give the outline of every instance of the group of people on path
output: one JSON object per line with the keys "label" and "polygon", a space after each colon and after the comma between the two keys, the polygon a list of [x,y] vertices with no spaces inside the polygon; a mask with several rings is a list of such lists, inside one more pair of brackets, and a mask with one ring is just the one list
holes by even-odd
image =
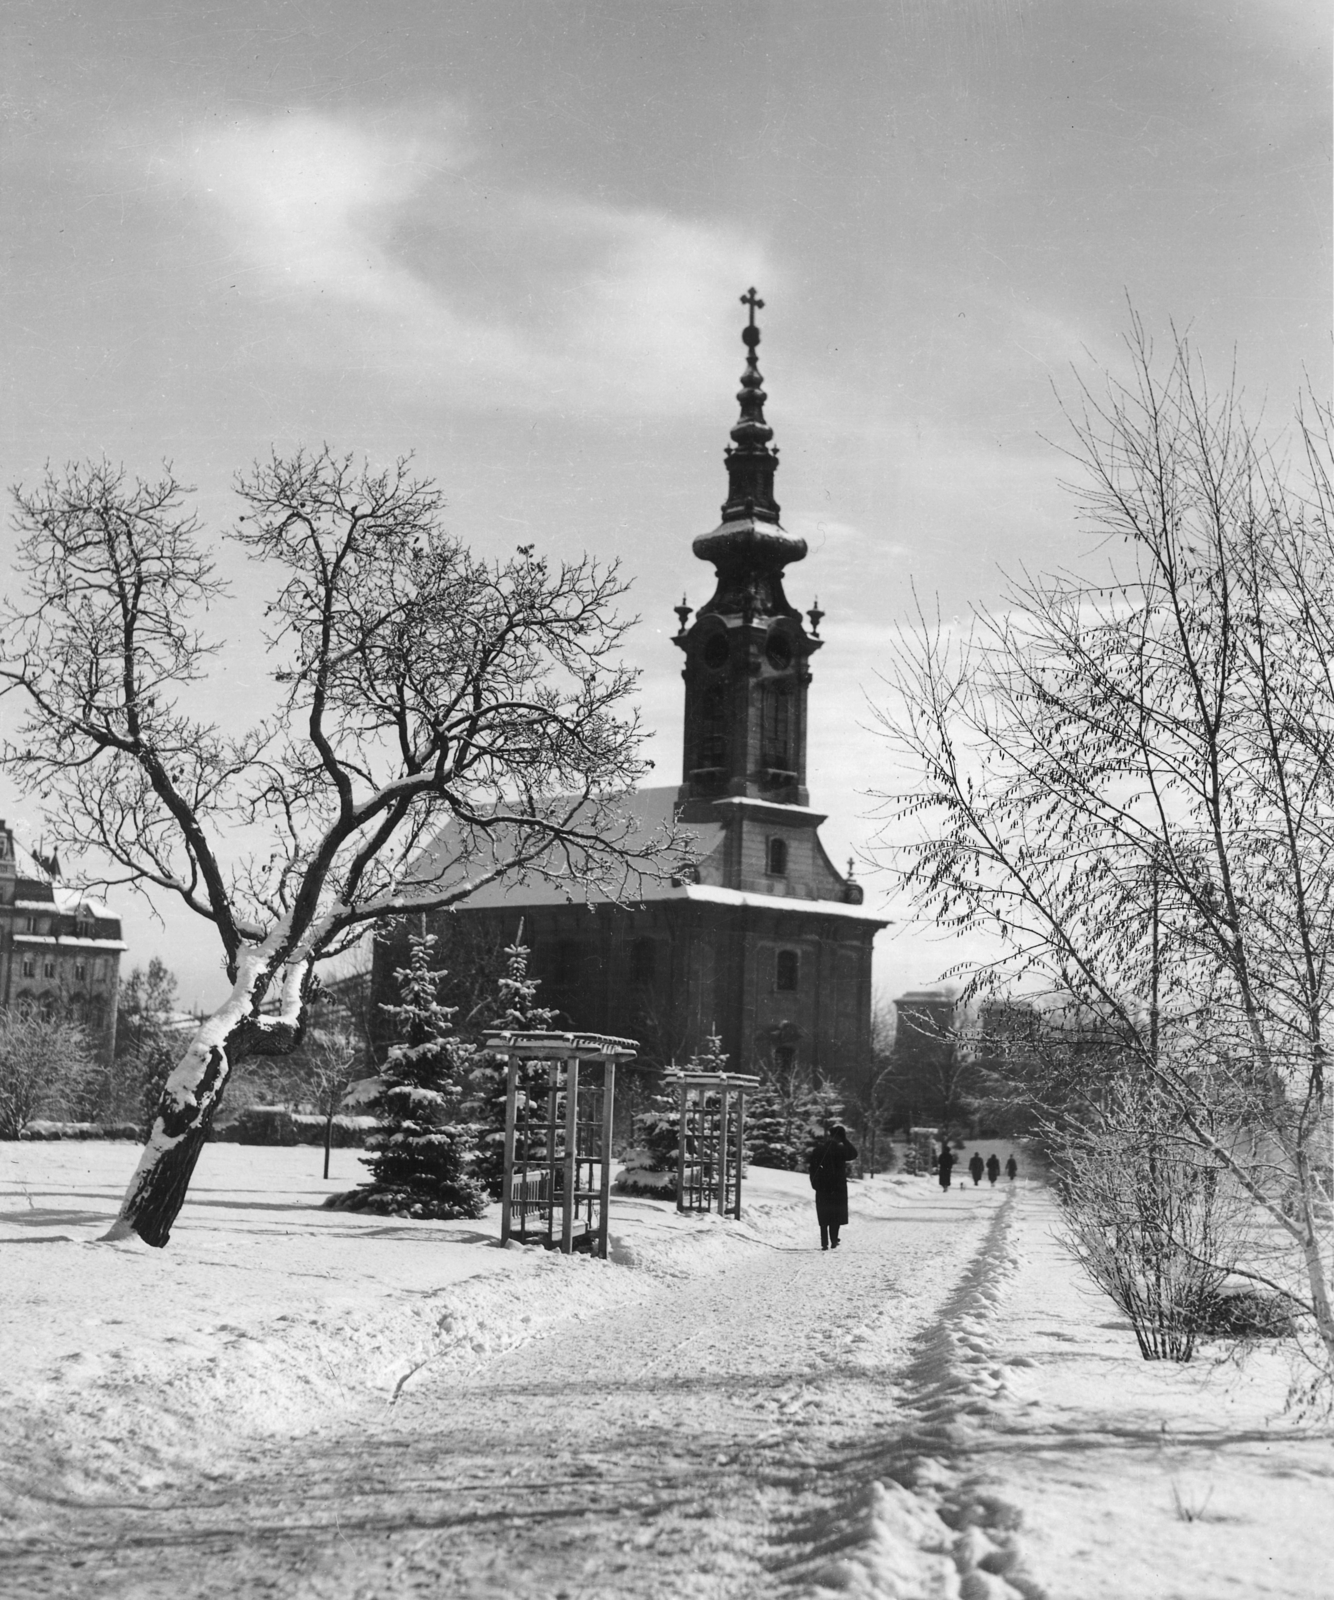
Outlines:
{"label": "group of people on path", "polygon": [[[840,1248],[840,1229],[848,1224],[848,1165],[857,1159],[858,1152],[848,1139],[846,1129],[841,1125],[834,1125],[814,1143],[808,1168],[811,1186],[814,1191],[822,1251]],[[978,1187],[984,1172],[993,1186],[1002,1172],[1001,1162],[993,1151],[984,1163],[981,1153],[976,1150],[967,1166],[974,1185]],[[938,1160],[939,1181],[942,1191],[950,1188],[955,1159],[947,1139],[942,1145]],[[1019,1170],[1012,1153],[1003,1167],[1008,1179],[1013,1182]]]}
{"label": "group of people on path", "polygon": [[[978,1186],[984,1173],[993,1187],[1002,1170],[998,1157],[993,1151],[984,1163],[980,1151],[975,1151],[967,1166],[974,1186]],[[945,1191],[951,1187],[952,1174],[956,1161],[948,1141],[944,1141],[937,1161],[937,1169],[941,1190]],[[1013,1181],[1017,1175],[1018,1169],[1015,1157],[1011,1154],[1005,1164],[1004,1170],[1009,1180]]]}

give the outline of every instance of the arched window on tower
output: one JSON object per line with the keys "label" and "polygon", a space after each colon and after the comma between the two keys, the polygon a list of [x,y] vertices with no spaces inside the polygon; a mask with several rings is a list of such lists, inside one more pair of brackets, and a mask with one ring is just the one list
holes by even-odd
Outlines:
{"label": "arched window on tower", "polygon": [[769,838],[767,849],[767,873],[772,876],[786,876],[788,861],[787,843],[782,838]]}
{"label": "arched window on tower", "polygon": [[782,949],[777,952],[775,970],[775,989],[780,992],[795,992],[799,986],[799,973],[800,969],[799,954],[796,950]]}
{"label": "arched window on tower", "polygon": [[725,734],[726,702],[726,689],[723,683],[711,683],[704,688],[701,701],[701,719],[696,768],[708,771],[716,771],[725,767],[727,746]]}
{"label": "arched window on tower", "polygon": [[762,766],[781,771],[792,771],[791,748],[791,701],[786,684],[772,682],[765,685],[762,692],[761,745]]}

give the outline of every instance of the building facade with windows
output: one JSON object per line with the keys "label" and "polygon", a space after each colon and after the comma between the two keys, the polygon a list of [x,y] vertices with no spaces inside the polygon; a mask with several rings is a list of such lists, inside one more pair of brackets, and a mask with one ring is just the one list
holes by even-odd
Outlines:
{"label": "building facade with windows", "polygon": [[35,1004],[52,1014],[82,1024],[97,1058],[109,1063],[114,1052],[120,955],[125,951],[120,924],[103,903],[61,884],[53,863],[41,863],[19,845],[10,826],[0,820],[0,1005]]}
{"label": "building facade with windows", "polygon": [[[559,1009],[561,1025],[637,1038],[646,1061],[682,1063],[717,1032],[734,1071],[798,1066],[852,1080],[869,1057],[872,941],[886,920],[866,911],[861,887],[831,864],[818,835],[824,816],[810,807],[806,771],[808,693],[823,614],[814,606],[803,617],[783,592],[784,568],[806,556],[806,543],[782,529],[773,489],[777,463],[757,359],[759,302],[751,291],[739,417],[725,455],[729,487],[718,528],[694,540],[693,553],[716,569],[715,592],[696,612],[682,601],[674,643],[685,657],[682,783],[639,791],[626,803],[643,833],[673,819],[692,835],[695,864],[685,879],[655,887],[631,906],[591,897],[573,905],[539,880],[491,886],[451,913],[425,919],[442,940],[441,964],[476,964],[476,947],[510,944],[522,923],[542,1003]],[[375,999],[393,999],[393,971],[405,965],[408,930],[401,926],[376,948]]]}

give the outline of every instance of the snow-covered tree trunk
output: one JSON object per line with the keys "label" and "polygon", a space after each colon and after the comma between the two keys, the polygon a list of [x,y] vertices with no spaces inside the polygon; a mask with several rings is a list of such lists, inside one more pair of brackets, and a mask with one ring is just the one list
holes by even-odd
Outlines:
{"label": "snow-covered tree trunk", "polygon": [[280,1018],[256,1023],[252,1016],[257,990],[270,959],[270,951],[262,946],[243,954],[236,982],[226,1003],[201,1025],[167,1081],[150,1133],[116,1221],[103,1239],[113,1241],[137,1234],[152,1247],[164,1247],[185,1199],[193,1172],[236,1061],[259,1046],[264,1054],[281,1053],[300,1041],[301,987],[299,972],[289,971]]}

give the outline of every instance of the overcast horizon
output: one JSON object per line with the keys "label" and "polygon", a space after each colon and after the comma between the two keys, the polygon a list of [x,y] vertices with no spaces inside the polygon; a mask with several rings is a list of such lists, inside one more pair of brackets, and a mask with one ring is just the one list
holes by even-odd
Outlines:
{"label": "overcast horizon", "polygon": [[[811,547],[786,578],[792,603],[826,611],[811,697],[810,792],[838,863],[872,837],[868,790],[893,784],[887,753],[863,727],[878,665],[917,596],[948,619],[998,598],[1002,570],[1078,563],[1089,550],[1063,477],[1061,400],[1102,365],[1120,373],[1131,303],[1160,347],[1185,328],[1212,374],[1236,370],[1251,405],[1281,429],[1306,381],[1327,394],[1331,353],[1330,39],[1327,14],[1298,0],[1237,4],[988,0],[743,4],[508,3],[237,3],[222,11],[158,4],[11,4],[3,10],[6,240],[3,453],[5,482],[32,482],[46,463],[103,454],[146,476],[170,457],[215,539],[232,523],[231,477],[260,454],[321,443],[383,461],[409,452],[446,495],[450,529],[486,555],[531,542],[550,554],[621,558],[657,783],[677,780],[682,703],[673,604],[707,599],[713,573],[689,549],[716,522],[742,357],[740,293],[753,282],[764,299],[760,356],[781,463],[777,487],[785,524]],[[122,893],[128,969],[161,955],[192,1006],[224,991],[211,930],[177,912],[162,931]],[[262,599],[234,552],[221,552],[237,591],[224,691],[233,705],[264,680],[254,632]],[[877,984],[894,991],[934,981],[950,955],[915,932],[878,940]],[[0,813],[38,833],[33,809],[0,779]],[[874,904],[889,884],[862,873]]]}

